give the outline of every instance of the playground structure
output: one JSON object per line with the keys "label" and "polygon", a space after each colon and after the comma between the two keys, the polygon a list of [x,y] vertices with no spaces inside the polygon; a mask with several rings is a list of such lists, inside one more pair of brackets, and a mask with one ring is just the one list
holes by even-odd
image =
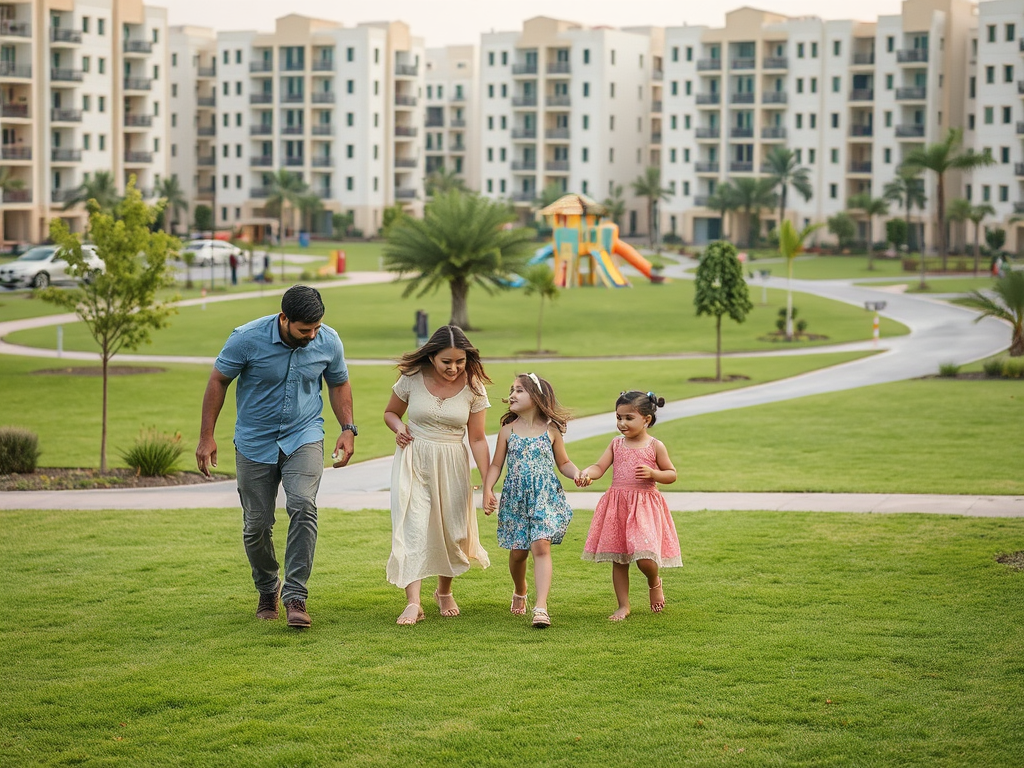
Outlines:
{"label": "playground structure", "polygon": [[537,251],[530,264],[541,263],[552,257],[555,282],[559,287],[590,286],[602,284],[610,288],[630,287],[630,283],[622,273],[612,255],[618,256],[650,280],[660,283],[661,277],[652,274],[652,264],[631,246],[619,239],[617,225],[600,217],[607,212],[604,207],[583,195],[567,195],[539,212],[549,218],[553,230],[552,243]]}

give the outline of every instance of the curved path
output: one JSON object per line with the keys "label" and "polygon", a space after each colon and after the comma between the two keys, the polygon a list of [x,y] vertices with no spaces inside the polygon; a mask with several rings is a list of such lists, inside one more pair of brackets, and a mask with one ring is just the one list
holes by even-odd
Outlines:
{"label": "curved path", "polygon": [[[964,364],[996,354],[1008,347],[1008,328],[1004,323],[989,318],[975,324],[976,312],[916,295],[895,293],[842,281],[792,281],[794,292],[809,293],[860,307],[867,301],[887,301],[883,315],[910,327],[909,335],[887,339],[878,355],[778,381],[672,402],[658,412],[661,421],[903,380],[935,373],[942,362]],[[1014,516],[1024,516],[1024,497],[981,497],[863,494],[740,494],[668,493],[672,509],[786,509],[816,511],[921,511]],[[109,491],[6,492],[0,495],[0,508],[70,509],[218,507],[235,508],[239,505],[233,480],[202,485],[157,489]],[[327,508],[386,508],[392,458],[388,456],[325,472],[317,502]],[[565,441],[574,441],[614,432],[614,424],[606,413],[571,421]],[[16,329],[75,321],[73,314],[0,324],[0,338]],[[330,287],[389,281],[391,276],[378,273],[354,273],[347,282],[322,284]],[[55,350],[32,349],[0,342],[0,353],[56,357]],[[120,355],[121,360],[210,363],[209,358],[174,358]],[[599,494],[573,494],[574,505],[581,509],[593,506]],[[691,279],[684,266],[667,267],[668,276]],[[260,296],[259,292],[215,297],[219,301]],[[833,346],[829,351],[871,348],[866,344]],[[97,359],[93,353],[64,354],[68,359]],[[784,278],[770,278],[768,287],[786,289]]]}

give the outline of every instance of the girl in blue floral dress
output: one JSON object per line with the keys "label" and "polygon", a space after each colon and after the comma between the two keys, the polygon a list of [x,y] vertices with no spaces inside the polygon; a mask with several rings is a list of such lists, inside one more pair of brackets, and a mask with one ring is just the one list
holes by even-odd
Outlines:
{"label": "girl in blue floral dress", "polygon": [[[509,567],[514,587],[511,606],[511,614],[525,615],[527,610],[527,560],[533,552],[536,595],[531,624],[536,628],[545,628],[551,625],[547,602],[552,580],[551,544],[560,544],[573,514],[556,474],[556,469],[576,482],[582,482],[580,471],[567,455],[562,437],[569,414],[558,402],[549,382],[531,373],[518,375],[510,389],[507,412],[502,418],[494,456],[487,473],[484,485],[484,507],[487,515],[498,509],[498,546],[510,550]],[[507,460],[507,472],[499,505],[493,490]]]}

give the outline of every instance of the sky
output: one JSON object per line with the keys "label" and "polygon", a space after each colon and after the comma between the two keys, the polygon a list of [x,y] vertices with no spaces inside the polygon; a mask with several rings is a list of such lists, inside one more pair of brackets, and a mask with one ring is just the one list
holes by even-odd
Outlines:
{"label": "sky", "polygon": [[[749,4],[738,1],[733,3],[696,2],[690,0],[560,0],[556,3],[537,0],[516,0],[512,3],[488,0],[382,0],[361,3],[330,0],[226,0],[146,0],[146,4],[167,7],[170,25],[188,24],[222,30],[273,31],[275,18],[293,13],[336,21],[350,27],[365,21],[400,20],[410,24],[413,34],[424,39],[427,47],[461,44],[478,44],[482,32],[519,30],[524,19],[545,15],[593,26],[674,26],[691,25],[724,26],[725,12]],[[754,0],[748,5],[789,16],[817,15],[827,19],[853,18],[872,22],[878,15],[899,15],[902,4],[901,0],[860,0],[854,4],[832,0]]]}

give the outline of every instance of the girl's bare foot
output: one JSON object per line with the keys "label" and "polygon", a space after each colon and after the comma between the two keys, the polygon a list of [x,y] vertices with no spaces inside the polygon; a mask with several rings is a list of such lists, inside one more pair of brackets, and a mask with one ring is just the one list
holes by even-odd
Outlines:
{"label": "girl's bare foot", "polygon": [[658,613],[662,611],[665,605],[665,598],[662,586],[662,581],[660,578],[654,587],[649,587],[650,597],[650,605],[652,612]]}
{"label": "girl's bare foot", "polygon": [[410,603],[398,618],[397,625],[412,625],[417,623],[425,618],[421,605],[414,603]]}
{"label": "girl's bare foot", "polygon": [[623,621],[630,613],[629,607],[621,607],[608,617],[609,620],[614,622]]}
{"label": "girl's bare foot", "polygon": [[451,593],[442,595],[436,591],[433,596],[440,610],[440,614],[444,617],[457,617],[460,613],[459,608]]}
{"label": "girl's bare foot", "polygon": [[525,615],[527,610],[527,601],[528,595],[519,595],[514,592],[512,598],[510,610],[513,615]]}

